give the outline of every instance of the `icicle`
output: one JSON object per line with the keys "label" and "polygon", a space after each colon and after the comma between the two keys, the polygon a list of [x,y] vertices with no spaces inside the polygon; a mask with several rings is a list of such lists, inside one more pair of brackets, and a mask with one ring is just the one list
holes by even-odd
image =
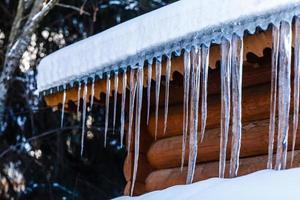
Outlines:
{"label": "icicle", "polygon": [[167,125],[168,114],[169,100],[169,86],[170,82],[171,68],[171,60],[170,56],[167,60],[166,69],[166,78],[165,95],[165,105],[164,122],[164,134],[166,133]]}
{"label": "icicle", "polygon": [[65,110],[66,96],[66,87],[64,84],[64,88],[63,97],[62,104],[61,119],[61,128],[63,128],[64,124],[64,114]]}
{"label": "icicle", "polygon": [[130,74],[130,89],[129,106],[129,115],[128,132],[128,151],[126,152],[130,152],[132,137],[132,129],[133,119],[134,109],[135,97],[137,84],[135,78],[135,70],[133,69],[131,69]]}
{"label": "icicle", "polygon": [[201,63],[202,71],[201,69],[202,74],[201,85],[201,89],[202,93],[201,94],[202,98],[201,103],[201,133],[200,131],[201,138],[201,142],[203,141],[205,133],[206,122],[207,118],[207,89],[208,77],[209,59],[209,47],[202,45],[201,52]]}
{"label": "icicle", "polygon": [[136,108],[135,135],[135,142],[134,157],[134,161],[133,176],[131,188],[131,197],[133,194],[134,188],[136,180],[137,171],[138,167],[139,152],[140,138],[140,133],[141,115],[142,104],[143,90],[143,67],[142,67],[138,69],[137,74],[137,89],[136,104]]}
{"label": "icicle", "polygon": [[114,101],[113,116],[113,131],[115,130],[116,114],[117,99],[118,87],[118,74],[116,71],[114,78]]}
{"label": "icicle", "polygon": [[147,125],[149,124],[149,120],[150,108],[150,104],[151,88],[152,72],[152,64],[148,63],[148,75],[147,82],[148,80],[147,87]]}
{"label": "icicle", "polygon": [[242,113],[241,115],[242,103],[242,83],[243,61],[243,39],[238,36],[234,34],[232,37],[232,59],[231,63],[232,75],[232,139],[231,156],[229,173],[229,177],[236,177],[238,172],[239,166],[239,159],[241,143],[241,139],[242,125],[241,121]]}
{"label": "icicle", "polygon": [[95,83],[95,78],[92,79],[91,95],[90,110],[92,110],[94,102],[94,95],[95,91],[94,93]]}
{"label": "icicle", "polygon": [[156,102],[155,113],[155,141],[157,138],[157,134],[158,120],[159,104],[160,89],[161,77],[161,61],[157,59],[156,60],[156,90],[155,95],[156,99],[155,104]]}
{"label": "icicle", "polygon": [[184,56],[184,93],[183,112],[183,131],[182,150],[181,167],[181,171],[183,168],[185,159],[186,143],[187,138],[188,120],[188,111],[189,97],[189,93],[190,87],[189,89],[190,71],[190,67],[191,63],[190,58],[190,52],[185,51]]}
{"label": "icicle", "polygon": [[290,81],[291,61],[291,28],[290,23],[286,22],[281,22],[280,28],[279,51],[279,63],[278,86],[278,138],[277,142],[276,163],[275,168],[278,170],[286,168],[286,162],[288,139],[289,121],[290,99],[290,95],[291,89],[290,85],[291,79]]}
{"label": "icicle", "polygon": [[224,38],[222,39],[221,48],[221,128],[220,149],[219,170],[219,176],[220,178],[224,178],[225,173],[226,159],[226,153],[228,138],[228,133],[230,118],[230,93],[231,71],[231,46],[230,41],[228,41]]}
{"label": "icicle", "polygon": [[200,60],[200,54],[202,53],[198,53],[198,50],[193,50],[192,53],[191,77],[191,85],[190,100],[191,98],[190,107],[190,124],[189,151],[189,155],[188,170],[186,182],[187,184],[192,183],[194,175],[196,164],[197,159],[198,141],[197,137],[198,131],[198,108],[199,104],[200,82],[201,73]]}
{"label": "icicle", "polygon": [[121,147],[123,147],[124,134],[125,118],[125,110],[126,94],[127,79],[127,75],[126,70],[123,72],[122,89],[122,94],[121,111],[121,116],[120,123],[121,121],[120,134],[120,139]]}
{"label": "icicle", "polygon": [[82,126],[81,141],[81,157],[83,154],[84,145],[85,131],[85,126],[86,116],[86,112],[87,96],[87,79],[85,82],[83,94],[83,104],[82,119]]}
{"label": "icicle", "polygon": [[80,120],[80,104],[81,90],[81,83],[80,81],[78,87],[77,102],[77,120]]}
{"label": "icicle", "polygon": [[279,32],[277,27],[273,26],[272,29],[272,65],[271,86],[270,107],[270,113],[269,134],[268,155],[267,169],[272,169],[273,161],[273,151],[274,143],[275,125],[277,98],[277,88],[278,72],[277,74],[278,68],[278,61],[279,45],[278,47],[279,39]]}
{"label": "icicle", "polygon": [[300,94],[299,96],[300,84],[300,46],[299,48],[300,42],[300,20],[297,16],[295,19],[295,23],[294,32],[295,32],[294,37],[295,35],[294,42],[295,42],[294,45],[294,102],[293,121],[293,136],[292,151],[291,162],[291,166],[293,165],[294,155],[295,146],[296,142],[296,136],[298,127],[299,109],[299,102]]}
{"label": "icicle", "polygon": [[110,90],[110,76],[108,73],[107,77],[106,86],[106,105],[105,120],[105,125],[104,140],[104,147],[106,147],[107,139],[108,124],[109,118],[109,106]]}

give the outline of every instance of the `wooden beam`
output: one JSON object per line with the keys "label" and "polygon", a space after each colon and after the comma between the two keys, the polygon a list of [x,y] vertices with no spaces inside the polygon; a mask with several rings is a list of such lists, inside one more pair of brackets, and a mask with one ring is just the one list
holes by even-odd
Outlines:
{"label": "wooden beam", "polygon": [[[242,118],[243,122],[252,121],[254,120],[265,119],[269,117],[270,88],[270,84],[264,84],[258,86],[244,89],[243,93],[242,106]],[[182,104],[178,105],[170,106],[169,109],[168,121],[169,123],[165,135],[163,131],[164,125],[163,121],[164,117],[164,113],[162,109],[159,113],[158,128],[158,132],[157,139],[162,138],[180,135],[182,134],[182,125],[183,109]],[[212,95],[208,97],[208,111],[206,129],[216,128],[220,126],[220,114],[221,109],[220,102],[220,95]],[[154,138],[155,134],[155,116],[152,112],[150,119],[148,129],[149,132]],[[199,124],[199,131],[200,129],[200,122]],[[201,113],[198,115],[201,116]]]}
{"label": "wooden beam", "polygon": [[[148,152],[147,155],[148,160],[151,165],[152,166],[157,169],[163,169],[175,167],[179,167],[181,164],[182,140],[182,136],[175,136],[173,137],[161,139],[153,143]],[[268,145],[269,119],[265,119],[267,120],[255,121],[244,124],[242,130],[242,139],[241,146],[240,157],[246,157],[267,154],[268,150]],[[207,130],[203,143],[199,143],[198,148],[198,153],[197,162],[204,162],[215,161],[219,159],[220,143],[220,128],[213,129]],[[231,157],[230,156],[231,148],[231,134],[229,134],[228,146],[227,151],[227,158]],[[188,156],[188,145],[185,157],[185,164],[187,164]],[[297,137],[296,145],[300,147],[300,137]],[[290,135],[289,140],[289,148],[291,148],[292,141],[292,137]],[[277,138],[277,134],[275,134],[275,143]],[[300,134],[300,129],[298,129],[298,134]]]}
{"label": "wooden beam", "polygon": [[[145,185],[147,192],[164,189],[171,186],[185,184],[187,172],[187,167],[184,167],[183,171],[179,168],[175,168],[159,170],[153,172],[147,177]],[[240,159],[240,166],[238,176],[245,175],[256,171],[265,169],[267,164],[267,155],[263,155],[261,156],[252,157],[244,158]],[[195,171],[194,182],[204,180],[209,178],[218,177],[218,172],[219,162],[210,162],[206,163],[198,164]],[[298,149],[295,153],[294,163],[293,167],[300,167],[300,152]],[[228,168],[229,162],[227,162],[226,177],[228,177]],[[288,160],[289,162],[291,153],[292,152],[288,152]],[[290,166],[288,162],[287,166]]]}
{"label": "wooden beam", "polygon": [[[138,168],[136,180],[139,182],[144,182],[147,177],[153,170],[153,169],[149,163],[148,162],[145,154],[141,153],[139,155]],[[127,182],[132,181],[133,171],[133,164],[134,154],[135,153],[131,152],[129,153],[128,153],[123,166],[123,171],[125,178]]]}

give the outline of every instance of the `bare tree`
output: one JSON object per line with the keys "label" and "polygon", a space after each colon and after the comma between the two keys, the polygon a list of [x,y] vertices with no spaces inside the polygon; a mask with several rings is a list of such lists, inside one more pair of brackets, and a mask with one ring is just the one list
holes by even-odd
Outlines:
{"label": "bare tree", "polygon": [[[8,41],[7,51],[6,52],[3,66],[2,71],[0,75],[0,127],[3,126],[5,111],[5,107],[7,96],[8,91],[10,87],[10,83],[14,75],[17,68],[19,67],[20,61],[30,42],[31,38],[33,34],[37,29],[39,25],[42,20],[48,13],[58,2],[60,0],[48,0],[50,1],[42,0],[19,0],[16,14],[13,22]],[[27,12],[29,15],[25,16]]]}

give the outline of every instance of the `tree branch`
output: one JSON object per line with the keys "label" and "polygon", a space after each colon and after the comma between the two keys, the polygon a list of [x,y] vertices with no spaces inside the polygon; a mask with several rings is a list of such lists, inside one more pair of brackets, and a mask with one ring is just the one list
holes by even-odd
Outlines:
{"label": "tree branch", "polygon": [[16,15],[13,22],[10,32],[8,43],[8,48],[6,49],[10,49],[14,42],[16,37],[19,33],[20,31],[20,27],[22,20],[22,18],[24,10],[24,2],[23,0],[19,0],[17,10]]}
{"label": "tree branch", "polygon": [[88,12],[82,9],[75,6],[65,4],[59,3],[55,5],[59,7],[71,9],[79,12],[81,16],[83,14],[90,16],[92,15]]}

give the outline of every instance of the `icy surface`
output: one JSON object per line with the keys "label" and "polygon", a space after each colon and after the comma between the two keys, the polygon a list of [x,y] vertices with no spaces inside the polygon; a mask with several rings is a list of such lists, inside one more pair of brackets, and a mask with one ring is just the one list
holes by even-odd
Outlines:
{"label": "icy surface", "polygon": [[158,121],[159,104],[160,91],[161,77],[161,70],[162,66],[161,61],[156,60],[156,72],[155,70],[156,75],[156,79],[155,96],[155,140],[157,139],[157,135]]}
{"label": "icy surface", "polygon": [[293,8],[300,3],[300,0],[250,0],[246,1],[236,0],[212,0],[208,1],[202,0],[182,0],[131,20],[110,29],[64,48],[48,56],[42,60],[38,68],[39,72],[37,77],[38,89],[40,91],[44,90],[67,83],[99,70],[106,71],[116,70],[120,67],[129,65],[134,66],[140,60],[145,60],[151,57],[153,58],[153,54],[162,54],[159,47],[173,44],[194,33],[214,27],[222,26],[224,24],[232,21],[274,12],[288,7]]}
{"label": "icy surface", "polygon": [[118,77],[118,73],[115,73],[114,80],[114,101],[113,116],[113,131],[115,131],[116,115],[117,102],[118,86],[119,79]]}
{"label": "icy surface", "polygon": [[165,105],[164,122],[164,134],[166,133],[167,127],[168,116],[169,100],[169,88],[170,84],[171,68],[171,58],[169,58],[167,59],[166,72],[166,78],[165,95]]}
{"label": "icy surface", "polygon": [[199,104],[200,84],[201,71],[200,60],[200,53],[198,49],[192,51],[191,79],[190,101],[190,111],[189,126],[190,128],[189,133],[190,131],[189,138],[189,155],[188,170],[187,174],[186,183],[192,183],[193,181],[195,170],[197,158],[198,144],[198,108]]}
{"label": "icy surface", "polygon": [[127,80],[127,75],[126,71],[123,72],[122,87],[122,99],[121,108],[121,112],[120,125],[121,123],[120,132],[120,139],[121,147],[123,147],[124,134],[125,122],[125,110],[126,96]]}
{"label": "icy surface", "polygon": [[263,170],[248,175],[230,179],[226,179],[214,178],[188,185],[183,185],[171,187],[164,190],[152,192],[138,197],[119,197],[118,200],[128,200],[132,199],[141,200],[170,200],[168,199],[177,200],[194,199],[217,200],[243,200],[266,199],[278,200],[287,199],[298,199],[300,195],[299,185],[300,175],[300,168],[280,171],[270,170]]}
{"label": "icy surface", "polygon": [[293,130],[292,128],[293,134],[292,151],[291,166],[293,163],[295,146],[296,142],[296,138],[298,126],[299,110],[299,100],[300,94],[299,96],[300,88],[300,19],[297,17],[295,21],[294,30],[295,31],[294,36],[295,34],[294,43],[294,101],[293,120]]}
{"label": "icy surface", "polygon": [[142,104],[143,98],[142,100],[143,94],[143,76],[144,76],[142,67],[140,67],[137,72],[137,86],[136,105],[136,116],[135,121],[136,119],[135,128],[135,138],[134,147],[135,145],[134,154],[134,160],[133,175],[131,189],[131,197],[133,194],[134,188],[136,180],[137,173],[138,167],[139,154],[140,140],[140,134],[141,114]]}
{"label": "icy surface", "polygon": [[272,65],[271,86],[270,107],[270,113],[269,134],[268,155],[267,169],[272,169],[273,161],[273,154],[274,142],[275,128],[276,108],[277,94],[278,70],[278,66],[279,40],[279,31],[277,27],[273,26],[272,29]]}
{"label": "icy surface", "polygon": [[184,91],[183,110],[183,128],[182,147],[181,168],[181,170],[183,169],[186,149],[186,145],[188,126],[188,114],[189,96],[189,86],[190,68],[191,63],[190,58],[190,54],[189,52],[185,52],[184,55],[184,84],[183,82],[184,87]]}
{"label": "icy surface", "polygon": [[128,140],[127,147],[127,152],[130,152],[132,138],[133,132],[132,134],[133,126],[133,120],[134,110],[135,98],[137,85],[135,75],[135,70],[131,69],[130,74],[130,88],[129,105],[129,114],[128,131],[128,135],[127,142]]}
{"label": "icy surface", "polygon": [[231,65],[232,73],[232,139],[231,156],[229,174],[230,177],[234,177],[238,175],[239,162],[240,150],[241,146],[242,128],[242,122],[241,124],[242,116],[242,82],[243,60],[243,39],[236,35],[233,35],[232,40],[232,60]]}
{"label": "icy surface", "polygon": [[105,105],[106,103],[105,116],[105,125],[104,140],[104,147],[106,147],[107,137],[108,126],[109,118],[109,106],[110,102],[109,104],[110,96],[110,89],[111,85],[110,76],[107,76],[106,85],[106,100]]}
{"label": "icy surface", "polygon": [[152,64],[149,63],[148,66],[148,71],[147,86],[147,126],[149,123],[150,107],[151,93],[151,88],[152,72]]}
{"label": "icy surface", "polygon": [[279,54],[278,89],[278,134],[277,145],[276,160],[275,169],[285,169],[286,165],[286,161],[288,144],[289,120],[290,102],[291,98],[290,93],[291,95],[291,49],[292,51],[291,44],[291,26],[289,22],[282,22],[280,28],[279,50]]}
{"label": "icy surface", "polygon": [[201,138],[201,142],[202,142],[204,138],[206,125],[207,115],[207,91],[208,77],[209,59],[209,48],[205,46],[202,46],[201,51],[201,70],[202,74],[201,83],[201,130],[200,134]]}
{"label": "icy surface", "polygon": [[220,125],[221,123],[220,144],[220,148],[219,169],[219,178],[223,178],[225,173],[226,159],[226,154],[228,138],[229,127],[230,119],[230,103],[231,95],[230,91],[231,75],[231,42],[224,39],[222,42],[221,49],[221,104],[221,120]]}
{"label": "icy surface", "polygon": [[64,89],[62,103],[61,118],[61,128],[63,128],[64,124],[64,114],[65,110],[66,96],[66,89]]}
{"label": "icy surface", "polygon": [[95,88],[95,78],[93,78],[92,81],[91,94],[90,109],[91,110],[92,110],[94,102]]}
{"label": "icy surface", "polygon": [[82,118],[82,126],[81,141],[81,156],[83,156],[84,144],[85,134],[85,130],[86,116],[86,112],[87,96],[87,81],[84,86],[83,97],[83,103]]}

